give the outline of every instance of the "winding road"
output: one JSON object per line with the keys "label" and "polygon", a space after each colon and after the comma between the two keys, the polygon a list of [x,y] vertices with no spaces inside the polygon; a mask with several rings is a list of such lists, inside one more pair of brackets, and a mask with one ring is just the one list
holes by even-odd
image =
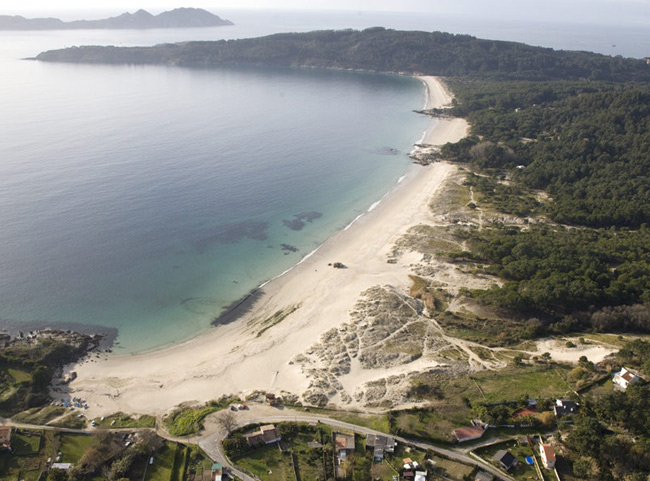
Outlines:
{"label": "winding road", "polygon": [[[249,410],[237,412],[237,428],[252,424],[264,424],[280,422],[319,422],[335,428],[339,428],[365,435],[371,434],[386,435],[386,433],[318,415],[294,410],[273,408],[263,405],[252,405]],[[198,444],[213,460],[220,463],[243,481],[259,481],[259,478],[253,477],[232,466],[222,449],[222,442],[227,435],[226,431],[219,425],[218,420],[219,413],[215,413],[206,418],[205,429],[202,434],[186,440]],[[428,450],[450,459],[464,463],[477,466],[504,481],[515,481],[512,477],[506,475],[491,465],[468,455],[459,450],[442,448],[426,443],[392,435],[398,442],[416,447],[423,450]]]}
{"label": "winding road", "polygon": [[[261,405],[251,405],[249,409],[236,412],[236,427],[238,428],[253,424],[265,424],[281,422],[304,422],[311,423],[318,422],[336,428],[343,429],[367,436],[369,434],[386,435],[386,433],[349,423],[306,412],[297,411],[282,407],[278,408]],[[231,464],[222,449],[222,442],[227,436],[227,432],[218,421],[218,417],[224,412],[233,412],[224,410],[212,414],[204,420],[205,429],[199,435],[188,437],[177,437],[171,436],[164,429],[158,428],[157,434],[167,439],[183,443],[198,444],[212,460],[221,464],[228,470],[243,481],[259,481],[259,479],[243,472]],[[470,456],[460,449],[446,449],[423,442],[397,436],[391,435],[398,442],[432,452],[450,459],[463,463],[477,466],[493,475],[498,479],[505,481],[517,481],[493,466],[475,457]],[[55,430],[66,432],[91,434],[96,429],[84,430],[59,428],[12,422],[8,420],[0,419],[0,424],[21,428]],[[128,431],[136,431],[150,428],[135,428]],[[110,429],[110,431],[124,431],[124,429]]]}

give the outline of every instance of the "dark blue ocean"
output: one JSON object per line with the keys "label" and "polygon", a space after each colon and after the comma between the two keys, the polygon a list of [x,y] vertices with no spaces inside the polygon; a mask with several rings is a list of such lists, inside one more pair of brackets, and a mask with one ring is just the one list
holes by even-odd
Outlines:
{"label": "dark blue ocean", "polygon": [[[419,80],[406,77],[320,70],[231,68],[198,70],[151,66],[101,66],[50,64],[21,60],[46,49],[88,44],[143,45],[186,40],[248,37],[277,32],[378,25],[443,31],[444,27],[417,16],[255,13],[235,11],[222,15],[238,24],[233,27],[142,31],[0,32],[0,328],[79,324],[118,329],[118,348],[124,352],[149,349],[192,337],[209,326],[225,307],[293,266],[335,232],[343,228],[395,186],[410,165],[407,154],[428,126],[428,119],[411,111],[424,106],[425,92]],[[598,42],[578,48],[598,50]],[[644,55],[631,49],[629,56]]]}

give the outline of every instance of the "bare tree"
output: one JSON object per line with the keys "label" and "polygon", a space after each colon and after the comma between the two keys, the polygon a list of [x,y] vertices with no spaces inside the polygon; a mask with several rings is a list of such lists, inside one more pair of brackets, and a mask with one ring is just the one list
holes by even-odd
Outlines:
{"label": "bare tree", "polygon": [[229,434],[234,430],[237,425],[236,415],[231,411],[224,411],[216,416],[216,421],[218,425],[222,428]]}

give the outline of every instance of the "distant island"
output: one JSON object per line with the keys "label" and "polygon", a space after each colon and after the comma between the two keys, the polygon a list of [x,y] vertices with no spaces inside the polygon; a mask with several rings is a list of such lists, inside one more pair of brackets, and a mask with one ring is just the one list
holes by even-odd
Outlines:
{"label": "distant island", "polygon": [[0,30],[60,30],[83,29],[143,29],[166,28],[192,28],[234,25],[231,21],[223,19],[203,9],[195,8],[178,8],[155,15],[141,9],[132,14],[127,12],[115,17],[97,20],[80,20],[65,22],[57,18],[38,18],[30,19],[19,16],[0,15]]}
{"label": "distant island", "polygon": [[589,52],[556,50],[513,42],[480,39],[472,36],[437,32],[399,31],[376,27],[360,31],[355,30],[321,31],[302,33],[285,33],[250,39],[187,42],[144,47],[85,46],[44,52],[37,56],[36,60],[56,62],[126,64],[161,64],[194,67],[212,67],[228,65],[249,65],[283,67],[310,67],[447,76],[467,76],[486,79],[543,81],[558,80],[650,81],[650,67],[645,60],[611,57]]}

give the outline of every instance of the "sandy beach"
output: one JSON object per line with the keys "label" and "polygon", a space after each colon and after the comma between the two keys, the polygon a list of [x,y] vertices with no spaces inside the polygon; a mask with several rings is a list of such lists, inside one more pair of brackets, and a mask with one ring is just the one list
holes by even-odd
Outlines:
{"label": "sandy beach", "polygon": [[[429,221],[432,215],[429,204],[445,180],[456,168],[442,161],[425,167],[413,165],[402,182],[373,209],[347,228],[331,237],[313,254],[288,273],[264,286],[252,305],[237,320],[214,328],[187,342],[151,352],[132,355],[93,355],[79,364],[66,368],[79,376],[70,385],[53,392],[54,399],[76,396],[88,400],[90,417],[118,412],[164,414],[183,402],[204,402],[228,394],[246,394],[256,390],[284,391],[300,395],[309,387],[309,380],[298,363],[292,361],[330,329],[350,321],[349,314],[363,292],[374,286],[389,286],[407,291],[409,284],[409,265],[418,261],[418,254],[408,252],[394,263],[386,262],[395,243],[409,227]],[[423,143],[437,145],[457,141],[466,135],[468,126],[463,119],[434,119]],[[439,79],[423,76],[428,92],[428,108],[446,106],[451,100],[451,96]],[[353,387],[373,379],[374,374],[354,363],[350,372],[340,380],[347,386]],[[339,270],[327,264],[342,262],[347,267]],[[424,366],[399,367],[395,371],[425,367]]]}

